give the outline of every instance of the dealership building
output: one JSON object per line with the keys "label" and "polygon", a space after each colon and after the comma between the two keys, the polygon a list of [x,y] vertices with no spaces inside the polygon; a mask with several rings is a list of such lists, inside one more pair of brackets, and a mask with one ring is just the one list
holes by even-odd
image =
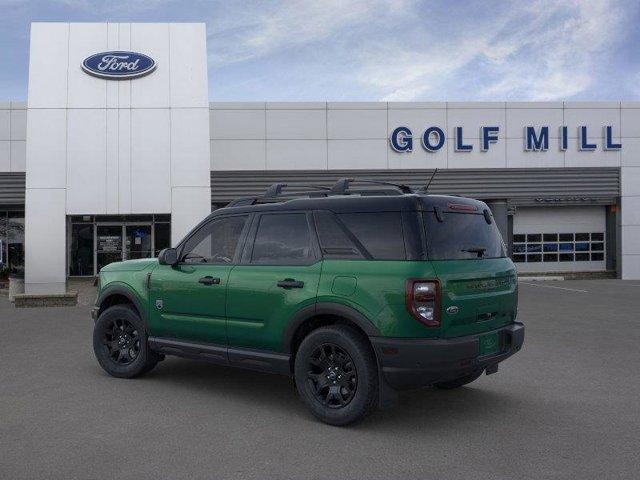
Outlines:
{"label": "dealership building", "polygon": [[470,196],[484,200],[490,206],[520,272],[598,272],[627,279],[640,279],[640,102],[210,102],[205,24],[163,23],[35,23],[31,25],[28,101],[0,101],[0,237],[3,263],[13,272],[25,272],[26,293],[44,294],[65,292],[68,277],[94,275],[103,265],[124,259],[155,256],[160,249],[174,244],[208,213],[237,197],[260,194],[272,183],[331,186],[340,177],[363,177],[429,188],[429,192]]}

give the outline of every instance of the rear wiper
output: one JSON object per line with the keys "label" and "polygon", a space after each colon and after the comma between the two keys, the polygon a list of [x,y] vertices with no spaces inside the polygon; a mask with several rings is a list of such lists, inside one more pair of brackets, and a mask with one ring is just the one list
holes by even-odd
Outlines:
{"label": "rear wiper", "polygon": [[473,247],[469,248],[463,249],[460,251],[465,252],[472,253],[476,253],[478,258],[482,258],[487,249],[482,247]]}

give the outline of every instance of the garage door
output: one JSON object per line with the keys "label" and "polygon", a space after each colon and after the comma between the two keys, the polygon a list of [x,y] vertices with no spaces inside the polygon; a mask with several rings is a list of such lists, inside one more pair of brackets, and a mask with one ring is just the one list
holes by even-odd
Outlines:
{"label": "garage door", "polygon": [[606,211],[604,206],[591,206],[587,207],[519,207],[514,217],[513,232],[513,259],[520,272],[555,272],[600,271],[606,270]]}

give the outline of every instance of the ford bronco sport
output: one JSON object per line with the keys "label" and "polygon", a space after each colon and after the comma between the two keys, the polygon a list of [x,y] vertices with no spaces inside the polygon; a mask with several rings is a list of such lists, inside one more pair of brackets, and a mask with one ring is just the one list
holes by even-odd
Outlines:
{"label": "ford bronco sport", "polygon": [[445,389],[457,388],[498,370],[498,364],[522,348],[525,327],[517,321],[517,278],[490,210],[485,203],[469,198],[412,193],[407,186],[385,184],[384,188],[355,190],[355,179],[342,179],[334,187],[284,195],[284,184],[271,185],[263,197],[239,199],[209,215],[174,248],[162,250],[158,258],[111,263],[100,271],[93,343],[95,354],[102,368],[115,377],[133,378],[149,371],[168,354],[292,376],[301,398],[315,417],[332,425],[346,425],[362,418],[377,406],[392,405],[397,390],[430,385]]}

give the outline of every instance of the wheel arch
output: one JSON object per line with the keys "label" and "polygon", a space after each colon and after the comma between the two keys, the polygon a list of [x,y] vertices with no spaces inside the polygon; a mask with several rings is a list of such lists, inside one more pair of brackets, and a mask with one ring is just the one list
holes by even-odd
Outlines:
{"label": "wheel arch", "polygon": [[340,304],[323,302],[308,306],[300,310],[291,318],[283,335],[283,348],[285,353],[290,354],[293,358],[298,347],[304,337],[311,331],[322,326],[334,324],[343,324],[350,325],[367,337],[374,336],[380,336],[380,332],[370,320],[355,308]]}
{"label": "wheel arch", "polygon": [[108,285],[103,291],[102,289],[96,301],[96,305],[99,309],[98,314],[102,313],[105,309],[114,305],[124,304],[128,304],[134,307],[137,311],[144,323],[148,326],[147,319],[147,310],[142,302],[129,286],[121,284]]}

